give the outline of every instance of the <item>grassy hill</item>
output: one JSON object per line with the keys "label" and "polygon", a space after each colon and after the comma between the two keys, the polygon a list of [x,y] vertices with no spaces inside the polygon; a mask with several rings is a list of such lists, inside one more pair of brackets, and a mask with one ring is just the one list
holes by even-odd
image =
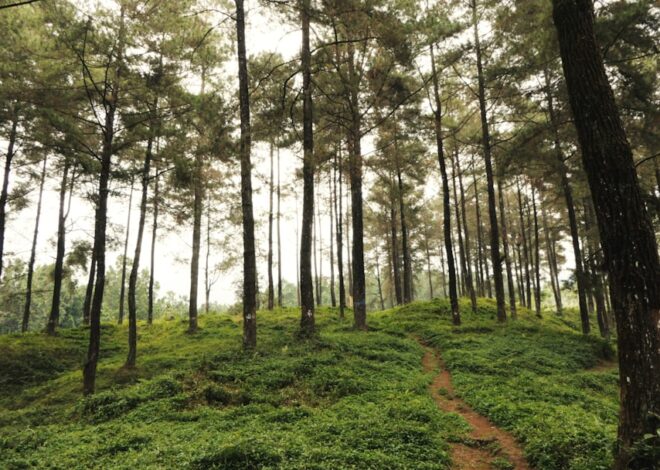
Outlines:
{"label": "grassy hill", "polygon": [[[323,309],[318,313],[319,337],[303,343],[294,336],[299,322],[296,308],[259,313],[259,345],[256,353],[246,354],[240,348],[241,330],[239,318],[222,315],[203,316],[198,334],[187,335],[185,321],[173,320],[139,326],[138,369],[122,370],[126,352],[126,327],[104,325],[97,395],[81,399],[81,364],[86,351],[86,332],[80,329],[62,330],[56,339],[36,334],[0,336],[0,468],[9,468],[302,468],[332,469],[343,468],[451,468],[451,442],[469,442],[467,424],[459,414],[441,412],[427,392],[432,376],[421,369],[422,342],[439,350],[453,377],[455,392],[474,408],[520,440],[530,465],[540,469],[608,469],[617,428],[617,369],[602,364],[613,356],[610,345],[596,337],[582,338],[571,320],[553,317],[541,320],[525,313],[519,321],[497,325],[493,303],[482,299],[475,315],[463,304],[464,326],[451,327],[446,300],[416,303],[369,316],[370,332],[353,332],[350,319],[340,320],[335,310]],[[501,468],[507,468],[506,455],[496,460]]]}

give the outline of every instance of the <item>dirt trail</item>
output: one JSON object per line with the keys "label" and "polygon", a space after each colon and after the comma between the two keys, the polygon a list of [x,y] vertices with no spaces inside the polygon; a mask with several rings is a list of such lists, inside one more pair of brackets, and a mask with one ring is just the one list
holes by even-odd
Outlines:
{"label": "dirt trail", "polygon": [[470,435],[471,442],[452,444],[452,459],[454,463],[452,468],[458,470],[485,470],[499,468],[493,465],[493,461],[497,459],[505,459],[512,465],[515,470],[529,470],[530,466],[525,459],[521,448],[511,434],[496,427],[485,418],[474,411],[464,402],[460,398],[455,397],[450,374],[438,354],[430,348],[427,348],[422,362],[425,372],[438,372],[429,388],[430,392],[438,407],[444,411],[456,413],[462,416],[472,428]]}

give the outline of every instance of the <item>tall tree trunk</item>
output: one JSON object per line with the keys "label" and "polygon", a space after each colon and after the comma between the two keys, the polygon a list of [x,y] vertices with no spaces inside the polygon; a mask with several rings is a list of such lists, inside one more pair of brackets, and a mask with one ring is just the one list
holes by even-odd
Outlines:
{"label": "tall tree trunk", "polygon": [[602,261],[599,255],[600,249],[596,234],[593,233],[593,227],[596,223],[595,216],[593,212],[592,205],[587,201],[585,201],[585,227],[584,225],[586,254],[588,262],[586,263],[589,280],[589,286],[591,287],[595,304],[597,320],[600,335],[604,338],[609,338],[610,334],[610,329],[605,304],[603,284],[599,272],[601,269],[599,265]]}
{"label": "tall tree trunk", "polygon": [[533,217],[535,261],[535,309],[537,317],[541,317],[541,296],[540,273],[540,250],[539,233],[538,214],[536,200],[536,190],[534,185],[532,185],[532,199]]}
{"label": "tall tree trunk", "polygon": [[379,257],[377,253],[375,260],[376,274],[376,275],[378,291],[380,306],[381,311],[386,309],[385,308],[382,287],[380,270],[379,261]]}
{"label": "tall tree trunk", "polygon": [[403,268],[403,302],[408,303],[412,301],[412,267],[409,243],[408,230],[405,214],[404,193],[404,189],[401,166],[399,161],[397,136],[396,135],[396,119],[395,117],[394,145],[395,161],[397,181],[398,190],[399,212],[401,229]]}
{"label": "tall tree trunk", "polygon": [[49,335],[54,335],[59,324],[61,291],[64,272],[63,273],[66,238],[66,225],[65,207],[68,179],[70,163],[67,157],[65,159],[59,193],[59,202],[58,225],[56,255],[56,259],[53,274],[53,280],[54,284],[52,298],[51,308],[46,330]]}
{"label": "tall tree trunk", "polygon": [[[394,291],[397,305],[401,305],[403,302],[403,295],[401,287],[401,280],[399,248],[397,223],[396,218],[396,210],[394,198],[390,197],[390,226],[391,248],[391,256],[393,273]],[[392,181],[391,194],[394,195],[394,185]]]}
{"label": "tall tree trunk", "polygon": [[479,295],[484,297],[485,293],[485,287],[484,272],[483,259],[484,253],[482,229],[481,216],[478,187],[476,175],[476,170],[474,167],[474,157],[472,157],[472,163],[473,169],[472,173],[475,199],[475,208],[477,228],[477,243],[478,249],[477,251],[478,267],[477,271]]}
{"label": "tall tree trunk", "polygon": [[530,262],[530,258],[528,244],[527,230],[524,218],[522,193],[519,180],[516,180],[517,190],[517,195],[519,215],[520,231],[522,239],[524,261],[523,259],[523,265],[525,273],[525,288],[524,292],[523,303],[527,308],[531,308],[531,289]]}
{"label": "tall tree trunk", "polygon": [[440,246],[439,249],[440,261],[441,273],[442,281],[443,297],[447,298],[447,287],[445,266],[444,255],[443,256],[444,250],[442,246]]}
{"label": "tall tree trunk", "polygon": [[450,154],[450,158],[452,170],[452,182],[454,202],[456,225],[456,230],[458,239],[459,259],[460,259],[461,273],[460,280],[461,278],[462,291],[463,295],[471,296],[471,292],[469,288],[467,280],[468,274],[468,268],[467,264],[461,219],[460,202],[457,192],[457,186],[456,184],[457,174],[454,161]]}
{"label": "tall tree trunk", "polygon": [[424,241],[425,245],[425,249],[427,265],[427,273],[429,288],[429,300],[433,300],[434,296],[432,276],[431,261],[431,256],[430,252],[428,236],[425,235]]}
{"label": "tall tree trunk", "polygon": [[154,295],[155,273],[155,250],[157,239],[159,208],[159,199],[160,195],[159,186],[159,175],[157,167],[156,169],[155,176],[153,202],[153,216],[151,240],[150,265],[150,273],[148,291],[148,305],[147,320],[149,325],[151,325],[153,321],[154,311]]}
{"label": "tall tree trunk", "polygon": [[339,288],[339,298],[340,318],[344,318],[344,312],[346,305],[346,297],[343,258],[343,222],[342,177],[341,145],[338,145],[334,157],[334,170],[335,174],[334,183],[334,189],[335,193],[334,197],[335,205],[335,227],[337,251],[337,261]]}
{"label": "tall tree trunk", "polygon": [[283,305],[283,295],[282,272],[282,261],[281,238],[281,191],[280,168],[280,150],[278,145],[277,152],[277,190],[276,188],[277,204],[276,229],[277,233],[277,304],[280,309]]}
{"label": "tall tree trunk", "polygon": [[652,456],[633,456],[632,449],[647,435],[656,436],[646,446],[658,446],[657,429],[660,412],[660,336],[660,264],[657,245],[650,218],[643,202],[632,154],[612,93],[594,33],[594,15],[592,2],[588,0],[553,0],[553,18],[557,30],[564,72],[586,172],[595,208],[606,267],[609,274],[611,303],[616,315],[621,393],[621,402],[617,454],[614,468],[651,468],[655,463]]}
{"label": "tall tree trunk", "polygon": [[198,298],[199,276],[199,260],[201,248],[201,222],[203,210],[203,199],[204,195],[203,182],[203,157],[198,150],[195,155],[193,190],[194,195],[193,204],[193,225],[192,248],[190,268],[190,274],[189,315],[189,320],[188,333],[195,333],[198,328]]}
{"label": "tall tree trunk", "polygon": [[147,143],[142,171],[141,188],[141,195],[137,236],[136,243],[131,271],[129,277],[128,297],[129,317],[129,349],[125,366],[130,368],[135,366],[137,354],[137,303],[136,299],[137,291],[137,284],[146,218],[148,199],[148,189],[151,172],[151,164],[153,156],[153,145],[155,136],[154,121],[157,115],[157,108],[158,102],[155,100],[149,137]]}
{"label": "tall tree trunk", "polygon": [[122,265],[120,291],[119,309],[118,324],[122,325],[125,313],[125,294],[127,262],[127,257],[130,232],[130,227],[134,186],[134,180],[131,176],[131,184],[129,193],[129,197],[125,235]]}
{"label": "tall tree trunk", "polygon": [[546,246],[546,250],[551,281],[556,308],[558,315],[562,315],[563,311],[560,287],[558,278],[556,257],[554,251],[553,242],[549,227],[546,208],[544,204],[541,204],[542,224]]}
{"label": "tall tree trunk", "polygon": [[348,284],[349,288],[348,290],[350,298],[350,305],[352,308],[353,302],[353,272],[351,258],[351,254],[352,248],[350,237],[351,225],[350,202],[349,198],[350,194],[347,190],[346,199],[346,215],[345,219],[346,227],[345,231],[346,235],[347,259]]}
{"label": "tall tree trunk", "polygon": [[92,300],[93,295],[94,285],[96,274],[96,261],[95,257],[96,249],[96,242],[94,239],[92,251],[90,258],[90,263],[88,275],[88,278],[85,295],[83,306],[83,325],[89,326]]}
{"label": "tall tree trunk", "polygon": [[329,240],[330,248],[330,289],[331,307],[336,307],[335,279],[334,256],[334,243],[333,239],[334,235],[334,200],[332,188],[332,173],[329,171],[328,178],[329,215],[330,223],[330,242]]}
{"label": "tall tree trunk", "polygon": [[[319,272],[318,281],[318,290],[317,305],[322,305],[323,301],[323,238],[321,222],[322,220],[320,207],[321,205],[321,197],[319,193],[317,193],[317,205],[315,206],[316,212],[316,216],[315,229],[317,229],[319,249],[318,252]],[[320,187],[320,175],[317,181],[317,187]]]}
{"label": "tall tree trunk", "polygon": [[516,319],[517,317],[515,289],[509,249],[508,235],[503,187],[500,176],[497,179],[500,218],[505,265],[507,276],[507,284],[509,299],[510,312],[512,319]]}
{"label": "tall tree trunk", "polygon": [[34,268],[36,257],[36,251],[41,214],[43,195],[47,166],[47,156],[45,156],[43,160],[39,186],[38,199],[35,220],[35,224],[31,248],[30,257],[28,264],[27,271],[26,293],[22,323],[22,332],[26,332],[29,327],[29,322],[31,310],[32,290]]}
{"label": "tall tree trunk", "polygon": [[487,116],[485,89],[485,82],[482,61],[482,54],[478,29],[476,0],[472,0],[472,16],[476,55],[477,62],[479,103],[482,129],[482,136],[487,183],[488,199],[488,204],[490,223],[491,254],[497,309],[497,318],[500,323],[506,321],[505,301],[502,268],[499,247],[499,231],[497,218],[491,150],[491,146]]}
{"label": "tall tree trunk", "polygon": [[439,82],[436,69],[433,44],[430,45],[431,57],[433,86],[434,110],[434,123],[437,151],[437,156],[441,175],[443,195],[443,225],[446,257],[447,259],[447,268],[449,280],[449,292],[453,325],[460,325],[461,321],[458,302],[457,284],[451,234],[451,212],[449,186],[443,145],[442,124],[442,111],[439,87]]}
{"label": "tall tree trunk", "polygon": [[315,167],[313,129],[313,114],[311,68],[310,35],[310,0],[302,0],[301,16],[302,30],[302,40],[301,63],[303,78],[303,207],[301,245],[300,249],[301,309],[300,332],[302,336],[312,336],[315,331],[315,310],[311,268],[312,230],[314,223],[314,179]]}
{"label": "tall tree trunk", "polygon": [[15,114],[12,118],[12,124],[8,144],[8,148],[5,160],[4,173],[2,189],[0,193],[0,280],[3,272],[4,252],[4,246],[6,222],[6,209],[8,198],[9,179],[11,170],[11,166],[15,153],[15,145],[17,137],[18,118]]}
{"label": "tall tree trunk", "polygon": [[318,263],[318,246],[317,248],[318,237],[317,233],[318,229],[318,224],[316,220],[316,212],[314,212],[312,218],[312,247],[311,245],[313,268],[313,277],[314,297],[316,300],[316,305],[320,305],[320,295]]}
{"label": "tall tree trunk", "polygon": [[204,269],[205,277],[204,283],[205,299],[204,305],[205,313],[208,314],[210,310],[211,273],[210,270],[211,244],[211,199],[210,194],[207,194],[206,223],[206,238],[205,243],[206,247],[205,260],[205,265]]}
{"label": "tall tree trunk", "polygon": [[267,263],[268,289],[267,310],[273,310],[275,302],[275,297],[273,273],[273,247],[274,197],[274,152],[273,143],[271,142],[269,146],[270,148],[270,169],[269,192],[269,204],[268,227],[268,248]]}
{"label": "tall tree trunk", "polygon": [[569,224],[574,258],[576,263],[575,272],[578,294],[578,303],[579,307],[583,333],[587,335],[590,329],[589,324],[589,318],[586,300],[586,289],[580,244],[578,227],[572,188],[568,176],[568,172],[561,147],[558,118],[554,106],[553,94],[551,90],[550,75],[546,68],[544,72],[549,119],[553,135],[555,156],[561,180],[561,185],[568,212]]}
{"label": "tall tree trunk", "polygon": [[236,14],[239,88],[240,116],[241,125],[240,140],[241,172],[241,198],[242,204],[244,265],[243,272],[243,344],[246,349],[252,349],[256,347],[256,340],[257,326],[256,322],[257,280],[252,193],[251,170],[251,138],[249,84],[245,38],[245,23],[244,0],[235,0],[237,13]]}
{"label": "tall tree trunk", "polygon": [[477,298],[473,280],[472,265],[470,249],[471,247],[469,235],[469,230],[467,222],[465,193],[463,183],[459,157],[457,146],[455,149],[454,157],[457,175],[459,183],[461,214],[462,226],[465,239],[466,276],[466,283],[468,292],[470,296],[472,311],[476,313],[477,307]]}

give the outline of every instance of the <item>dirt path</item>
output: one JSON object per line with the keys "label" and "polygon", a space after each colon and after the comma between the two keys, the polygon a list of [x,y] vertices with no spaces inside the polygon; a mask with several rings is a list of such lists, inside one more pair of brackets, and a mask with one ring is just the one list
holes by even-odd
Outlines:
{"label": "dirt path", "polygon": [[496,427],[485,418],[474,411],[464,402],[460,398],[455,397],[450,374],[438,354],[430,348],[427,348],[422,362],[425,372],[438,372],[428,390],[438,406],[443,411],[456,413],[462,416],[472,428],[469,442],[452,444],[452,459],[454,464],[452,468],[458,470],[484,470],[502,468],[501,464],[495,467],[496,462],[508,461],[515,470],[529,470],[530,468],[523,455],[522,449],[509,433]]}

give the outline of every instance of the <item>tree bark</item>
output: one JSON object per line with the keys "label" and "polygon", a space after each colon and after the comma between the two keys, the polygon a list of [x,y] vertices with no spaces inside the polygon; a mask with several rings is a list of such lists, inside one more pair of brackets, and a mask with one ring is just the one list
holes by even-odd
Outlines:
{"label": "tree bark", "polygon": [[553,0],[553,18],[557,30],[563,67],[584,164],[596,213],[606,268],[609,274],[611,303],[616,315],[621,393],[621,402],[618,437],[618,449],[614,468],[651,468],[655,463],[652,456],[633,455],[634,446],[648,435],[655,436],[645,445],[658,446],[657,430],[660,411],[660,301],[660,263],[657,244],[649,216],[643,202],[632,154],[616,105],[594,34],[594,15],[592,2],[588,0]]}
{"label": "tree bark", "polygon": [[310,0],[302,0],[301,16],[302,34],[301,64],[303,76],[303,210],[300,254],[301,306],[300,334],[307,337],[313,335],[315,331],[315,310],[311,268],[312,230],[314,226],[314,207],[315,203],[314,182],[315,165],[313,131],[313,119],[310,42]]}
{"label": "tree bark", "polygon": [[334,185],[335,197],[334,195],[335,207],[335,227],[337,251],[337,260],[339,289],[339,300],[340,318],[344,318],[344,312],[346,305],[346,297],[343,258],[343,223],[342,180],[341,145],[339,145],[335,153],[334,162],[335,180]]}
{"label": "tree bark", "polygon": [[433,43],[430,48],[431,54],[432,73],[433,85],[433,95],[435,107],[434,112],[434,123],[437,151],[437,156],[441,175],[443,195],[443,225],[446,257],[447,259],[447,268],[449,280],[449,291],[452,319],[453,325],[460,325],[461,321],[458,302],[457,283],[451,235],[451,212],[449,186],[443,145],[442,124],[442,111],[439,87],[439,82],[436,69]]}
{"label": "tree bark", "polygon": [[558,269],[556,257],[554,251],[553,242],[549,227],[546,208],[544,204],[541,204],[542,224],[546,246],[546,250],[551,281],[556,308],[558,315],[562,315],[563,311],[561,293],[557,269]]}
{"label": "tree bark", "polygon": [[491,150],[491,146],[487,113],[485,91],[485,82],[482,61],[480,40],[479,36],[476,6],[476,0],[472,0],[472,16],[477,64],[479,105],[482,129],[482,140],[487,181],[488,205],[490,222],[491,256],[497,308],[497,318],[500,323],[506,321],[505,301],[502,268],[499,247],[499,232],[497,216]]}
{"label": "tree bark", "polygon": [[412,266],[409,243],[408,229],[405,216],[404,189],[401,166],[399,161],[397,137],[396,134],[396,118],[395,120],[394,145],[395,163],[398,189],[399,213],[401,228],[402,254],[403,262],[403,303],[410,303],[412,300]]}
{"label": "tree bark", "polygon": [[96,261],[95,257],[96,249],[96,242],[94,239],[93,245],[92,252],[90,256],[90,264],[88,278],[85,295],[83,307],[83,325],[89,326],[90,320],[91,307],[93,295],[94,285],[96,274]]}
{"label": "tree bark", "polygon": [[561,180],[561,185],[568,212],[569,223],[573,252],[576,265],[575,269],[575,273],[578,295],[578,302],[583,333],[587,335],[590,329],[589,324],[589,317],[586,300],[585,283],[577,220],[572,188],[568,176],[568,172],[561,147],[558,118],[554,106],[553,96],[550,87],[550,78],[549,73],[546,69],[544,72],[549,119],[553,135],[555,155]]}
{"label": "tree bark", "polygon": [[522,194],[519,179],[516,179],[520,229],[520,233],[522,238],[523,252],[523,263],[525,278],[525,288],[524,292],[523,303],[527,308],[531,308],[531,287],[530,262],[529,250],[528,243],[527,230],[524,218]]}
{"label": "tree bark", "polygon": [[256,325],[257,280],[252,193],[251,170],[251,137],[250,114],[249,84],[245,38],[245,23],[244,0],[235,0],[236,8],[239,90],[240,120],[241,194],[242,205],[244,265],[243,270],[243,344],[246,349],[252,349],[256,347],[257,323]]}
{"label": "tree bark", "polygon": [[65,207],[68,179],[70,164],[69,160],[65,156],[65,160],[60,187],[59,196],[58,230],[57,236],[56,259],[53,274],[53,280],[54,284],[52,298],[51,308],[46,330],[47,334],[54,335],[59,324],[60,310],[61,290],[64,272],[63,273],[66,239],[66,224]]}
{"label": "tree bark", "polygon": [[160,195],[159,180],[160,179],[157,168],[156,170],[154,186],[153,205],[153,216],[151,240],[150,265],[150,273],[148,291],[148,304],[147,321],[150,326],[153,322],[154,310],[154,295],[155,273],[155,250],[157,239],[159,208],[159,199]]}
{"label": "tree bark", "polygon": [[381,276],[379,262],[379,257],[377,253],[375,260],[376,274],[378,292],[381,311],[386,309],[385,308],[383,294],[382,289]]}
{"label": "tree bark", "polygon": [[470,296],[472,311],[476,313],[477,307],[477,299],[476,292],[473,280],[472,265],[470,250],[471,247],[469,235],[469,230],[467,222],[465,193],[463,183],[458,150],[456,146],[454,156],[459,186],[462,226],[465,239],[465,250],[466,272],[466,283],[468,292]]}
{"label": "tree bark", "polygon": [[[398,239],[398,232],[396,220],[396,210],[394,198],[391,196],[390,203],[390,218],[391,256],[393,273],[394,291],[397,306],[403,304],[403,295],[401,286],[400,258],[398,248],[399,244]],[[394,194],[394,185],[392,181],[391,193]]]}
{"label": "tree bark", "polygon": [[536,190],[534,185],[532,185],[532,202],[533,216],[534,238],[534,250],[535,264],[534,268],[535,272],[535,308],[536,314],[540,319],[541,315],[541,296],[540,273],[540,250],[539,233],[538,214],[536,200]]}
{"label": "tree bark", "polygon": [[[128,296],[129,318],[129,350],[125,366],[130,368],[135,366],[137,353],[137,308],[136,293],[143,239],[146,217],[148,198],[148,190],[153,154],[154,133],[153,128],[154,124],[152,118],[150,133],[147,143],[142,171],[140,208],[136,243],[131,270],[129,277]],[[152,117],[155,117],[157,105],[156,100]]]}
{"label": "tree bark", "polygon": [[34,267],[36,259],[36,249],[37,245],[40,221],[44,188],[47,168],[47,156],[45,156],[43,160],[42,168],[39,185],[38,199],[35,220],[35,224],[27,273],[26,292],[21,331],[24,332],[28,331],[31,310],[32,290]]}
{"label": "tree bark", "polygon": [[122,325],[125,313],[125,296],[126,292],[125,288],[126,282],[127,258],[128,248],[130,233],[130,227],[134,186],[134,181],[132,176],[131,178],[131,187],[130,187],[126,226],[122,264],[121,279],[120,292],[119,309],[118,324]]}
{"label": "tree bark", "polygon": [[329,171],[328,178],[329,211],[330,227],[329,247],[330,251],[330,291],[331,305],[334,309],[337,303],[335,289],[335,278],[334,255],[334,243],[333,239],[334,235],[334,207],[333,203],[334,203],[332,187],[332,175]]}
{"label": "tree bark", "polygon": [[268,232],[268,246],[267,265],[268,287],[267,310],[273,310],[275,302],[275,297],[273,273],[273,248],[274,196],[274,150],[272,141],[269,146],[270,162],[269,198]]}
{"label": "tree bark", "polygon": [[501,182],[501,177],[498,177],[497,181],[500,218],[505,265],[507,276],[507,284],[509,299],[510,314],[513,320],[517,318],[515,290],[509,247],[508,236],[504,198],[503,186]]}
{"label": "tree bark", "polygon": [[199,261],[201,246],[201,222],[203,210],[203,199],[204,195],[203,182],[203,158],[201,154],[198,150],[195,155],[193,190],[194,195],[193,204],[193,225],[192,248],[190,271],[189,315],[189,320],[188,333],[195,333],[198,328],[198,295],[199,273]]}
{"label": "tree bark", "polygon": [[277,187],[276,191],[277,197],[277,216],[276,220],[277,242],[277,257],[278,261],[277,266],[277,304],[280,309],[283,305],[283,296],[282,273],[282,261],[281,238],[281,191],[280,168],[280,150],[278,145],[277,154]]}
{"label": "tree bark", "polygon": [[18,118],[15,114],[12,119],[12,124],[8,144],[8,148],[5,160],[4,173],[2,189],[0,193],[0,280],[3,272],[4,252],[4,246],[6,222],[6,209],[8,198],[9,179],[11,170],[11,166],[15,153],[15,146],[17,135]]}

